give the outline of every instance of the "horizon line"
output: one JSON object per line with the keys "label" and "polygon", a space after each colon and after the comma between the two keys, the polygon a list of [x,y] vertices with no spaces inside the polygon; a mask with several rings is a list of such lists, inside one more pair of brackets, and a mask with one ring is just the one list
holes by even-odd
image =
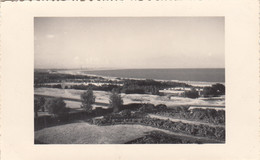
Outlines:
{"label": "horizon line", "polygon": [[119,68],[107,67],[93,68],[89,68],[83,67],[85,68],[34,68],[34,70],[45,70],[43,69],[48,70],[120,70],[135,69],[225,69],[225,67],[207,67],[209,68],[203,67],[197,67],[199,68],[194,67],[190,68],[192,67],[176,68],[168,68],[170,67],[162,68]]}

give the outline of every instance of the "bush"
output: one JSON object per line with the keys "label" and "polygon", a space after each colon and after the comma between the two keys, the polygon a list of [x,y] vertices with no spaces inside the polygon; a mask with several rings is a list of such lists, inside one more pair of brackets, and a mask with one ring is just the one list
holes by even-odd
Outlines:
{"label": "bush", "polygon": [[166,110],[167,108],[168,107],[164,104],[158,104],[157,106],[156,104],[156,109],[161,110]]}
{"label": "bush", "polygon": [[141,103],[132,103],[130,104],[126,104],[121,107],[123,109],[121,110],[128,109],[129,109],[133,111],[133,110],[137,110],[142,107],[143,104]]}
{"label": "bush", "polygon": [[210,97],[222,95],[225,95],[225,86],[222,84],[216,83],[218,84],[215,84],[210,87],[204,87],[203,92],[204,93],[202,93],[204,97]]}
{"label": "bush", "polygon": [[119,113],[119,114],[124,117],[131,117],[131,110],[127,109],[123,110]]}
{"label": "bush", "polygon": [[62,100],[64,99],[58,98],[54,98],[56,99],[49,99],[46,103],[45,105],[48,110],[49,113],[54,115],[55,116],[59,116],[65,114],[69,112],[69,108],[66,108],[66,103]]}
{"label": "bush", "polygon": [[212,87],[216,92],[218,95],[224,95],[225,93],[225,86],[222,84],[218,83],[213,85],[212,86]]}
{"label": "bush", "polygon": [[150,103],[146,104],[142,104],[144,105],[138,110],[141,112],[150,113],[156,110],[154,105],[152,104],[148,104]]}
{"label": "bush", "polygon": [[93,93],[92,89],[89,88],[86,92],[82,93],[81,96],[82,103],[81,107],[85,109],[84,110],[89,112],[92,111],[92,104],[96,103],[95,102],[95,97]]}
{"label": "bush", "polygon": [[194,88],[190,91],[186,91],[184,92],[184,96],[190,98],[198,98],[199,96],[198,90],[197,92],[195,88]]}
{"label": "bush", "polygon": [[225,140],[225,128],[221,127],[213,127],[205,125],[200,124],[202,125],[191,124],[180,122],[173,122],[168,120],[164,120],[153,118],[144,117],[140,118],[133,119],[133,117],[123,117],[117,114],[113,114],[105,116],[101,119],[95,119],[94,124],[99,125],[104,125],[125,124],[131,124],[136,123],[141,124],[168,130],[175,132],[187,134],[190,134],[194,136],[206,137],[215,139],[224,140]]}

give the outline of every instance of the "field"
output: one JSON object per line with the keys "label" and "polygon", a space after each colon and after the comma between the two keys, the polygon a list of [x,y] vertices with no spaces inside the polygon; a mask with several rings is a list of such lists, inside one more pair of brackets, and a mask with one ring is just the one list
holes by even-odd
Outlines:
{"label": "field", "polygon": [[[166,96],[162,96],[146,94],[127,94],[121,93],[122,99],[123,97],[124,104],[137,103],[151,103],[156,105],[159,104],[164,104],[170,107],[178,106],[183,105],[193,105],[210,106],[214,106],[225,105],[225,98],[224,96],[217,98],[202,98],[194,99],[183,97],[174,97],[170,99]],[[45,88],[35,88],[35,89],[34,93],[38,95],[43,95],[59,97],[67,98],[71,98],[80,100],[80,94],[84,92],[83,90],[67,89]],[[94,95],[98,98],[96,98],[96,102],[109,104],[109,98],[110,92],[102,91],[94,91]],[[80,102],[66,101],[67,105],[67,107],[72,108],[80,108]],[[101,105],[94,104],[94,108],[97,107],[103,107],[105,106]]]}

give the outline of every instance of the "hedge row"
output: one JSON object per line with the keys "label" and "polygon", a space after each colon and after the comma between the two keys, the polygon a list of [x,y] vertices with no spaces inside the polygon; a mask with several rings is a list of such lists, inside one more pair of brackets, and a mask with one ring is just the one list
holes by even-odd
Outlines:
{"label": "hedge row", "polygon": [[169,120],[164,120],[153,118],[146,117],[140,118],[133,118],[135,117],[129,118],[108,116],[104,116],[104,118],[100,119],[94,119],[91,123],[98,125],[105,125],[126,124],[138,124],[150,126],[168,130],[170,131],[182,133],[196,136],[205,137],[221,140],[225,140],[225,129],[222,127],[212,127],[205,125],[200,125],[188,124],[180,122],[173,122]]}
{"label": "hedge row", "polygon": [[199,121],[208,123],[219,124],[225,124],[225,110],[205,109],[196,108],[191,110],[181,109],[168,109],[164,111],[160,111],[156,112],[153,113],[162,116],[164,116],[172,118],[179,118],[183,119]]}

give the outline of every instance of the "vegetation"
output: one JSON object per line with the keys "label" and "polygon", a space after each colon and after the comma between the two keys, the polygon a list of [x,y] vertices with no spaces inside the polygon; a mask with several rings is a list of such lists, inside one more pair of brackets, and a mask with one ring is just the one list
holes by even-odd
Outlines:
{"label": "vegetation", "polygon": [[120,111],[121,106],[123,105],[123,101],[121,97],[121,96],[117,91],[113,90],[111,96],[110,94],[109,103],[110,107],[113,108],[113,112],[117,112]]}
{"label": "vegetation", "polygon": [[56,83],[63,82],[64,80],[68,82],[88,82],[92,79],[96,79],[96,80],[100,79],[100,80],[104,78],[91,76],[81,75],[64,74],[58,73],[54,73],[56,72],[51,73],[47,72],[43,72],[35,71],[34,74],[34,84],[37,85],[41,85],[43,83]]}
{"label": "vegetation", "polygon": [[66,108],[66,104],[63,100],[62,98],[56,98],[52,99],[48,99],[45,104],[45,106],[50,114],[51,114],[56,117],[57,116],[58,116],[68,113],[69,109],[70,108]]}
{"label": "vegetation", "polygon": [[222,84],[216,83],[218,84],[215,84],[210,87],[204,87],[202,95],[205,97],[213,97],[223,95],[225,95],[225,86]]}
{"label": "vegetation", "polygon": [[163,110],[153,113],[161,116],[165,116],[171,118],[181,119],[185,119],[194,121],[198,121],[207,123],[220,124],[222,125],[225,124],[225,112],[224,110],[206,109],[197,108],[190,110],[189,111],[188,107],[178,107],[170,109],[168,108],[167,110]]}
{"label": "vegetation", "polygon": [[82,93],[81,96],[82,103],[81,107],[85,109],[84,110],[88,112],[92,111],[92,104],[96,103],[95,102],[95,97],[91,88],[90,87],[87,91]]}
{"label": "vegetation", "polygon": [[171,81],[166,82],[156,81],[151,79],[141,80],[136,80],[124,79],[124,84],[121,90],[121,92],[128,94],[147,94],[160,95],[159,90],[162,89],[174,87],[182,87],[184,86],[189,87],[190,85],[184,83],[174,82],[169,82]]}
{"label": "vegetation", "polygon": [[146,125],[163,129],[168,130],[173,132],[177,132],[181,133],[195,136],[211,138],[221,140],[225,140],[225,129],[222,127],[212,127],[205,125],[200,124],[200,125],[191,124],[179,122],[175,122],[168,120],[163,120],[154,118],[144,117],[138,118],[134,117],[128,118],[130,117],[124,117],[117,114],[117,115],[112,114],[108,116],[104,116],[104,118],[100,119],[96,119],[96,120],[91,123],[93,123],[97,125],[105,125],[126,124],[137,124]]}
{"label": "vegetation", "polygon": [[217,83],[217,84],[212,85],[213,90],[215,90],[216,91],[218,95],[224,95],[225,93],[225,86],[222,84]]}
{"label": "vegetation", "polygon": [[[88,82],[88,85],[78,85],[77,83],[69,86],[65,86],[66,89],[76,89],[87,90],[80,95],[82,103],[81,107],[85,110],[77,113],[69,113],[69,108],[66,108],[66,104],[63,99],[59,98],[54,99],[49,97],[45,99],[42,96],[34,99],[35,128],[39,128],[49,126],[53,124],[69,123],[79,120],[83,120],[90,123],[98,125],[132,124],[137,124],[155,127],[166,130],[195,136],[204,137],[225,141],[225,128],[221,125],[225,125],[225,111],[212,109],[203,109],[197,108],[193,109],[189,109],[189,106],[181,106],[173,108],[167,108],[167,106],[163,104],[158,104],[160,105],[138,103],[123,105],[123,101],[120,93],[131,94],[147,94],[160,95],[159,90],[177,87],[193,87],[185,83],[171,82],[155,81],[150,79],[142,80],[118,79],[114,81],[98,77],[53,73],[43,72],[35,73],[35,87],[41,87],[64,88],[63,82]],[[170,135],[155,132],[151,132],[143,137],[130,142],[128,143],[197,143],[197,142],[184,139],[179,139]],[[185,91],[183,96],[190,98],[197,98],[201,95],[205,97],[211,97],[223,95],[225,94],[225,86],[221,84],[215,84],[210,87],[205,87],[201,94],[194,88],[190,91]],[[95,97],[93,90],[111,91],[109,99],[109,109],[106,109],[99,107],[94,110],[92,106],[95,102]],[[197,123],[189,123],[177,122],[169,120],[153,118],[151,114],[154,114],[165,117],[183,120],[187,120],[199,122],[205,122],[199,125]],[[40,109],[45,110],[45,107],[52,116],[48,116],[42,117],[37,114]],[[91,84],[91,83],[103,82],[104,84],[100,86]],[[216,125],[208,125],[204,123],[210,123]],[[150,117],[146,116],[150,113]],[[97,116],[103,116],[101,118]]]}
{"label": "vegetation", "polygon": [[34,113],[35,117],[38,117],[38,112],[41,108],[43,112],[44,110],[45,98],[43,97],[38,97],[40,98],[35,98],[34,101]]}
{"label": "vegetation", "polygon": [[191,91],[186,91],[184,92],[184,96],[190,98],[198,98],[199,96],[198,90],[197,92],[195,88],[192,88]]}
{"label": "vegetation", "polygon": [[[91,84],[87,85],[83,85],[74,84],[76,85],[65,86],[64,88],[69,89],[76,89],[85,90],[89,88],[90,86],[93,90],[112,91],[113,89],[117,89],[120,92],[128,94],[147,94],[160,95],[159,90],[162,89],[176,87],[189,87],[191,86],[185,83],[167,81],[169,82],[165,82],[157,81],[150,79],[142,80],[120,79],[118,77],[117,81],[108,80],[101,77],[90,76],[82,75],[74,75],[66,74],[42,72],[35,72],[34,75],[34,86],[37,87],[63,88],[62,85],[61,84],[65,82],[79,82],[79,83],[83,82],[92,83],[92,82],[99,83],[107,83],[100,86],[95,85]],[[61,83],[59,84],[48,84],[50,83]]]}

